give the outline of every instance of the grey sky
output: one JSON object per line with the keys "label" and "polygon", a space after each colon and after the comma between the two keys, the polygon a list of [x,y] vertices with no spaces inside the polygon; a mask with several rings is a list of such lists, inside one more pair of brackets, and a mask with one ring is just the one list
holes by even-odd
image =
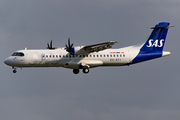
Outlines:
{"label": "grey sky", "polygon": [[[149,120],[170,120],[180,120],[180,96],[179,63],[179,40],[180,0],[88,0],[43,0],[45,1],[37,0],[26,1],[18,0],[1,0],[0,5],[0,20],[1,58],[0,103],[0,120],[48,120],[111,120],[138,120],[142,119]],[[91,69],[89,74],[85,75],[82,72],[78,75],[74,75],[70,69],[58,68],[31,68],[19,69],[17,74],[12,74],[12,69],[3,63],[4,59],[9,56],[15,51],[26,47],[30,49],[46,48],[46,43],[53,39],[53,45],[63,47],[67,42],[67,38],[71,36],[71,41],[76,45],[86,45],[110,41],[116,41],[120,42],[112,47],[118,48],[139,43],[147,38],[152,30],[149,28],[162,21],[169,22],[177,27],[169,28],[166,44],[164,49],[172,53],[170,56],[141,63],[130,66],[118,67],[102,67]]]}

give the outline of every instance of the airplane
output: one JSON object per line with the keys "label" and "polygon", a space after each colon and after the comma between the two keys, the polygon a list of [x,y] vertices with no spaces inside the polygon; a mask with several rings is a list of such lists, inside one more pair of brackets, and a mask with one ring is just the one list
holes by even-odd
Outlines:
{"label": "airplane", "polygon": [[85,46],[80,46],[72,47],[75,45],[70,43],[70,38],[68,38],[68,44],[69,45],[65,44],[65,47],[53,47],[52,44],[52,39],[50,43],[51,44],[47,43],[47,49],[27,49],[15,51],[11,56],[5,59],[4,63],[7,65],[12,67],[13,71],[13,73],[17,73],[17,68],[32,67],[62,67],[72,69],[74,74],[78,74],[81,68],[84,74],[89,73],[89,69],[92,68],[103,66],[121,66],[130,65],[145,61],[162,57],[170,55],[171,53],[167,51],[163,51],[163,49],[165,42],[168,30],[169,27],[173,27],[175,26],[168,26],[171,24],[168,22],[161,22],[157,24],[156,23],[155,27],[152,27],[153,30],[148,39],[142,43],[135,45],[130,46],[116,49],[107,49],[110,48],[115,44],[119,42],[115,41],[105,42],[103,43]]}

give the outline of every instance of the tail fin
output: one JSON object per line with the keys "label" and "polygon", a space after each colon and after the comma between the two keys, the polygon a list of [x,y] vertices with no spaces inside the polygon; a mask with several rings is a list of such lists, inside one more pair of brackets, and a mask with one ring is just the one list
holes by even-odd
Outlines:
{"label": "tail fin", "polygon": [[147,41],[146,42],[141,49],[141,51],[162,51],[164,46],[168,30],[169,26],[170,23],[166,22],[162,22],[158,24],[154,27],[151,28],[154,29],[151,34]]}
{"label": "tail fin", "polygon": [[[160,57],[163,57],[161,56],[165,53],[163,53],[163,49],[165,42],[168,30],[170,23],[166,22],[160,22],[162,23],[158,23],[155,27],[152,27],[153,30],[147,41],[144,43],[140,49],[140,50],[137,56],[133,59],[131,63],[136,63],[152,59]],[[170,52],[169,53],[170,55]]]}

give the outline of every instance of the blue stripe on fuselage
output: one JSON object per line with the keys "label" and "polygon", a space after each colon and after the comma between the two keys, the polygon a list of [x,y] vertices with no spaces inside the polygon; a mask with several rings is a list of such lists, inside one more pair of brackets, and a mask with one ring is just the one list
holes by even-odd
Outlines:
{"label": "blue stripe on fuselage", "polygon": [[132,60],[132,63],[136,63],[148,60],[160,57],[162,56],[162,51],[156,51],[152,52],[140,51],[139,54],[135,57],[136,58]]}

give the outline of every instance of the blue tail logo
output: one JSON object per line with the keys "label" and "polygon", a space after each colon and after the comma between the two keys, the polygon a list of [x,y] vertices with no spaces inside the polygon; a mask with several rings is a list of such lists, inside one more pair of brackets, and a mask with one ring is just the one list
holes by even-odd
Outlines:
{"label": "blue tail logo", "polygon": [[132,61],[132,63],[135,63],[148,60],[160,57],[162,56],[162,53],[166,38],[168,30],[170,23],[166,22],[160,22],[162,23],[158,23],[155,27],[150,28],[154,30],[152,32],[151,34],[147,40],[142,46],[140,49],[139,53],[138,54]]}
{"label": "blue tail logo", "polygon": [[163,47],[163,46],[164,42],[163,44],[164,40],[165,39],[157,40],[154,42],[154,40],[152,39],[150,40],[149,41],[149,45],[146,45],[146,47]]}
{"label": "blue tail logo", "polygon": [[162,51],[164,46],[168,30],[169,26],[170,23],[166,22],[162,22],[158,24],[154,27],[152,27],[153,30],[151,34],[146,42],[141,49],[141,51]]}

